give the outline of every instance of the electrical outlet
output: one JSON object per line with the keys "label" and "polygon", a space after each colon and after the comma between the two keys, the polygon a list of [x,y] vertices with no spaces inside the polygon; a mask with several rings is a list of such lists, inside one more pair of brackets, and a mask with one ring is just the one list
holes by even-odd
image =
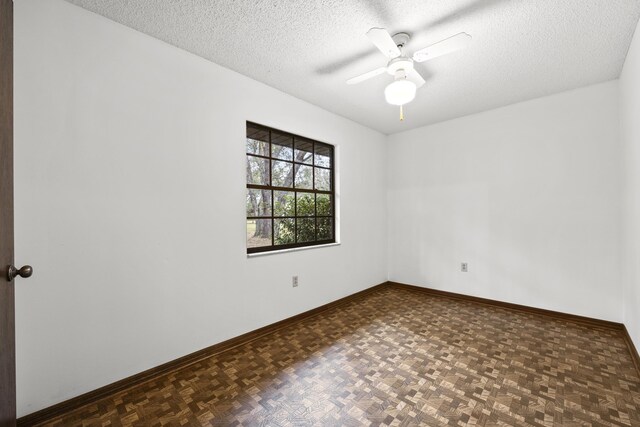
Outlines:
{"label": "electrical outlet", "polygon": [[468,272],[468,264],[466,263],[461,263],[461,271],[464,272]]}
{"label": "electrical outlet", "polygon": [[292,286],[294,287],[298,287],[298,276],[292,276]]}

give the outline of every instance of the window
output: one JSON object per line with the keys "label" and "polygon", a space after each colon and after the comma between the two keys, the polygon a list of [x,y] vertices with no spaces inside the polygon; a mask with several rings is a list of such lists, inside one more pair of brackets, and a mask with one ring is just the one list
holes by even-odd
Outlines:
{"label": "window", "polygon": [[325,244],[335,242],[334,146],[250,122],[246,124],[246,175],[247,183],[246,206],[247,228],[247,252],[252,253]]}

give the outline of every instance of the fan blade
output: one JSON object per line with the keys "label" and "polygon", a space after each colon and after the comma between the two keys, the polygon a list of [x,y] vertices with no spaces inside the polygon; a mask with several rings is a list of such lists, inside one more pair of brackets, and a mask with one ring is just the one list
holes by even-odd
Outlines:
{"label": "fan blade", "polygon": [[416,87],[419,88],[426,83],[425,82],[424,78],[418,73],[418,71],[413,68],[406,75],[407,80],[411,81],[416,84]]}
{"label": "fan blade", "polygon": [[416,62],[423,62],[461,49],[467,46],[470,42],[472,38],[469,34],[462,32],[415,52],[412,59]]}
{"label": "fan blade", "polygon": [[373,44],[386,56],[391,59],[401,55],[401,51],[386,30],[382,28],[371,28],[366,34]]}
{"label": "fan blade", "polygon": [[386,72],[386,67],[380,67],[380,68],[373,70],[358,76],[352,78],[348,80],[347,79],[347,84],[353,85],[361,82]]}

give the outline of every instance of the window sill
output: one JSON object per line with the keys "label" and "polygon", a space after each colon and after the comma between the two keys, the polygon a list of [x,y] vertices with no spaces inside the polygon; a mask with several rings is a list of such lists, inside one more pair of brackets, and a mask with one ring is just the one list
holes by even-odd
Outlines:
{"label": "window sill", "polygon": [[342,243],[337,242],[331,243],[320,245],[308,246],[296,248],[293,248],[278,250],[263,252],[259,252],[255,253],[247,254],[247,258],[260,257],[265,256],[285,253],[298,251],[309,250],[329,247],[338,246]]}

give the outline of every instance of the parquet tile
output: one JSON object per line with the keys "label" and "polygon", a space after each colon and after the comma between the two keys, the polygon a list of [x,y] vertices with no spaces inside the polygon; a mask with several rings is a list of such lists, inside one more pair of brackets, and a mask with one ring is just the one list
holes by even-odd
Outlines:
{"label": "parquet tile", "polygon": [[640,381],[620,332],[496,307],[393,288],[384,288],[356,300],[302,321],[256,340],[68,414],[47,424],[53,426],[162,426],[166,425],[245,426],[441,426],[640,426]]}

